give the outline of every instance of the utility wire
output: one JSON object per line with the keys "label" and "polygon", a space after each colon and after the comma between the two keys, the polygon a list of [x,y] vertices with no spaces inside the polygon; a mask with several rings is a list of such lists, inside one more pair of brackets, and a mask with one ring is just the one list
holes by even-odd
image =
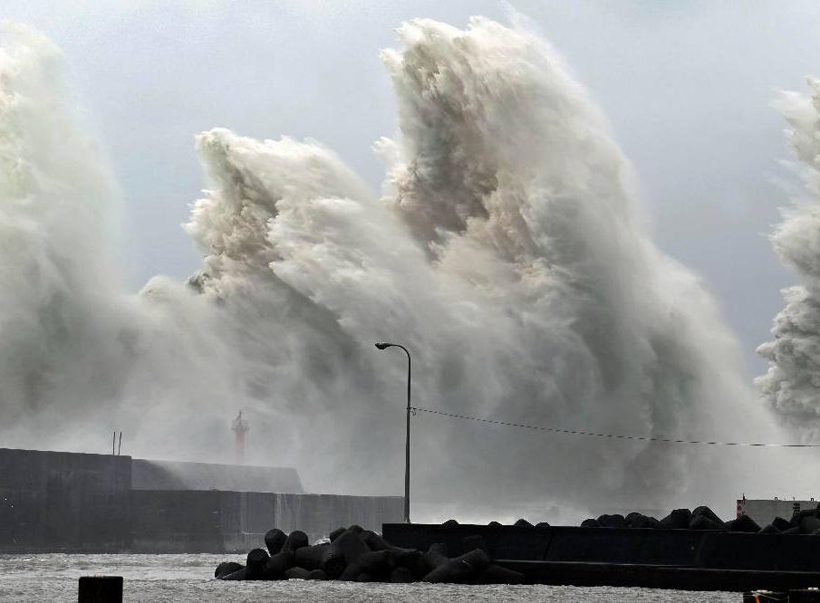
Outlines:
{"label": "utility wire", "polygon": [[410,407],[413,412],[417,411],[454,418],[501,425],[505,426],[557,433],[613,439],[631,440],[679,444],[748,447],[791,448],[820,448],[820,444],[788,444],[766,443],[730,442],[687,440],[670,438],[599,433],[557,428],[500,421],[438,411],[421,407]]}

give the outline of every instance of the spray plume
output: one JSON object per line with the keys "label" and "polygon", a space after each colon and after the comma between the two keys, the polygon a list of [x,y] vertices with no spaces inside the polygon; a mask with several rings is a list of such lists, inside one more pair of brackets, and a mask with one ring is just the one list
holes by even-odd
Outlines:
{"label": "spray plume", "polygon": [[820,431],[820,316],[820,81],[808,79],[811,94],[807,96],[792,92],[782,93],[776,105],[788,123],[787,139],[797,159],[795,167],[805,185],[802,191],[795,191],[793,208],[783,211],[783,219],[770,238],[775,251],[783,263],[795,272],[802,284],[784,289],[783,294],[786,305],[775,317],[772,332],[775,339],[760,346],[757,352],[771,363],[767,372],[755,381],[769,407],[780,421],[808,439],[816,440]]}
{"label": "spray plume", "polygon": [[[740,375],[736,345],[695,277],[652,245],[637,210],[635,177],[602,116],[550,47],[533,34],[474,17],[465,31],[426,19],[406,23],[399,30],[401,49],[382,53],[398,102],[399,132],[375,145],[388,174],[380,199],[332,152],[318,144],[287,139],[256,141],[219,128],[197,136],[197,148],[209,185],[184,228],[203,252],[202,267],[184,284],[157,276],[136,296],[125,295],[106,255],[104,216],[116,194],[102,162],[66,109],[56,49],[38,36],[16,28],[0,56],[0,290],[0,378],[3,384],[3,436],[7,442],[71,445],[103,429],[88,418],[128,427],[131,453],[216,460],[230,448],[229,420],[241,406],[251,422],[248,452],[254,462],[296,465],[309,489],[366,492],[401,491],[404,359],[372,349],[372,341],[397,340],[414,353],[414,399],[420,406],[481,417],[611,432],[707,438],[765,429]],[[543,502],[574,504],[605,496],[615,504],[653,506],[706,499],[740,486],[730,480],[729,456],[638,441],[601,445],[578,438],[533,434],[420,416],[414,419],[413,491],[430,501]]]}

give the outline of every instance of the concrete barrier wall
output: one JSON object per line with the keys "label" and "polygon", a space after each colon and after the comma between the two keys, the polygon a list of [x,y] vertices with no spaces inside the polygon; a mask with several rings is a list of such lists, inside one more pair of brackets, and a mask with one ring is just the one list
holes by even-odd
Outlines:
{"label": "concrete barrier wall", "polygon": [[367,529],[380,530],[383,523],[401,520],[404,499],[397,497],[367,497],[320,494],[284,494],[244,492],[162,491],[134,490],[132,494],[132,548],[134,552],[246,552],[251,548],[262,546],[264,533],[275,526],[287,532],[297,529],[307,532],[311,542],[321,538],[337,527],[356,523]]}
{"label": "concrete barrier wall", "polygon": [[230,465],[210,463],[180,462],[138,459],[132,459],[132,490],[216,490],[246,492],[274,492],[302,493],[303,489],[298,473],[294,468],[282,467],[267,467],[244,465]]}
{"label": "concrete barrier wall", "polygon": [[[0,449],[0,553],[29,552],[243,552],[262,544],[263,533],[275,526],[286,531],[304,529],[314,541],[339,526],[357,523],[369,529],[380,530],[382,523],[401,521],[402,499],[398,497],[367,497],[315,494],[222,491],[205,489],[132,489],[132,457],[8,449]],[[294,488],[302,488],[295,471],[277,469],[269,473],[254,467],[247,475],[244,467],[216,465],[205,468],[196,463],[192,474],[231,483],[239,475],[252,476],[254,471],[266,479],[273,477],[285,479]],[[137,482],[144,488],[149,485],[150,477],[144,472]],[[170,462],[174,474],[185,473],[186,468]],[[219,472],[229,472],[234,475],[219,477]]]}
{"label": "concrete barrier wall", "polygon": [[126,456],[98,455],[7,449],[0,449],[0,551],[76,551],[123,550],[128,549],[130,532],[128,528],[131,458]]}
{"label": "concrete barrier wall", "polygon": [[131,551],[136,552],[165,553],[194,553],[217,552],[224,550],[220,508],[222,492],[214,491],[159,491],[133,490],[131,494],[131,513],[129,525],[131,536]]}
{"label": "concrete barrier wall", "polygon": [[464,525],[449,527],[419,524],[386,524],[383,535],[394,545],[425,550],[434,542],[445,542],[451,555],[464,553],[462,539],[473,534],[482,535],[493,558],[520,561],[535,561],[592,564],[661,566],[718,570],[780,571],[813,572],[820,570],[820,536],[807,535],[757,534],[712,531],[558,527],[536,527]]}

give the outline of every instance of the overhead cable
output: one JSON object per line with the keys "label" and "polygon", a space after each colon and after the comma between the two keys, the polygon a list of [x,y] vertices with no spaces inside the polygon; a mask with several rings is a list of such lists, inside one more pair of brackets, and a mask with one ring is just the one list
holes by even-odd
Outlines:
{"label": "overhead cable", "polygon": [[419,407],[412,407],[411,410],[453,418],[500,425],[510,427],[521,428],[555,433],[612,439],[656,442],[676,444],[747,447],[790,448],[820,448],[820,444],[780,443],[732,442],[678,439],[669,437],[657,437],[601,433],[525,424],[495,420],[445,412]]}

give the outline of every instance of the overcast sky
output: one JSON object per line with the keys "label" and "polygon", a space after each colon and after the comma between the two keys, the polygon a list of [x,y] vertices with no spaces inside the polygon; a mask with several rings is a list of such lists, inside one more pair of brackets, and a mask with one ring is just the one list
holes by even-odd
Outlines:
{"label": "overcast sky", "polygon": [[[0,15],[37,27],[65,50],[79,94],[101,135],[123,189],[121,250],[130,287],[136,290],[155,273],[186,277],[198,264],[197,254],[180,227],[204,183],[192,146],[192,135],[218,125],[258,138],[276,138],[283,134],[318,139],[335,150],[378,190],[382,172],[370,149],[374,140],[395,131],[394,101],[377,54],[381,48],[395,45],[394,27],[410,17],[431,17],[461,27],[475,13],[505,21],[509,8],[496,1],[269,1],[3,0]],[[773,316],[782,306],[779,289],[795,281],[779,264],[765,238],[787,198],[771,181],[786,174],[777,161],[790,157],[782,137],[783,123],[769,105],[777,89],[803,90],[804,75],[820,74],[820,3],[816,0],[644,1],[516,0],[509,5],[528,16],[564,57],[610,119],[618,138],[642,178],[645,204],[658,245],[701,275],[745,349],[750,375],[764,369],[753,349],[767,338]]]}

